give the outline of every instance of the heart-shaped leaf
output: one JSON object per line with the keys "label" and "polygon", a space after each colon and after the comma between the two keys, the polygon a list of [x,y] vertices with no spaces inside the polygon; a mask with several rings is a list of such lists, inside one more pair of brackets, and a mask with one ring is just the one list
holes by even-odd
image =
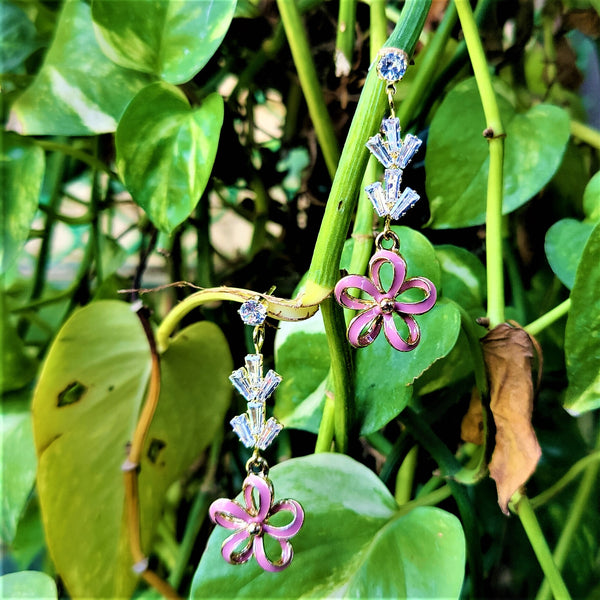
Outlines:
{"label": "heart-shaped leaf", "polygon": [[230,25],[236,5],[236,0],[220,0],[216,2],[185,2],[174,0],[92,0],[92,11],[97,39],[106,56],[121,66],[153,74],[172,84],[179,84],[190,80],[208,61],[221,43]]}
{"label": "heart-shaped leaf", "polygon": [[58,598],[58,594],[56,584],[52,578],[45,573],[34,571],[23,571],[4,575],[0,577],[0,588],[3,598],[14,600],[19,599],[37,599],[52,600]]}
{"label": "heart-shaped leaf", "polygon": [[[482,134],[486,124],[475,80],[472,78],[458,84],[446,97],[436,112],[430,128],[426,155],[427,189],[431,210],[431,226],[440,229],[472,226],[485,223],[487,181],[489,162],[487,142]],[[506,133],[505,148],[503,214],[510,213],[533,197],[552,177],[558,168],[570,135],[568,114],[556,106],[539,104],[523,114],[517,114],[507,100],[498,95],[498,102]]]}
{"label": "heart-shaped leaf", "polygon": [[291,541],[294,548],[294,557],[290,567],[278,574],[275,586],[272,574],[262,571],[254,560],[243,566],[232,566],[224,561],[220,552],[221,543],[231,532],[218,527],[213,532],[194,578],[191,598],[263,598],[266,594],[271,598],[341,597],[346,598],[458,598],[463,581],[465,556],[464,537],[459,521],[452,515],[436,508],[417,508],[407,514],[398,513],[394,499],[380,480],[367,468],[346,456],[337,454],[318,454],[285,462],[271,469],[276,498],[294,498],[302,504],[306,515],[303,527]]}
{"label": "heart-shaped leaf", "polygon": [[576,271],[585,246],[594,227],[593,223],[582,222],[572,219],[562,219],[551,226],[547,232],[545,240],[545,252],[550,266],[555,274],[566,287],[572,289],[575,282]]}
{"label": "heart-shaped leaf", "polygon": [[117,167],[125,185],[135,200],[148,214],[153,223],[165,233],[169,233],[189,216],[197,204],[207,184],[216,154],[223,117],[223,99],[217,94],[212,94],[204,100],[199,108],[192,109],[182,92],[167,83],[159,82],[146,87],[131,102],[119,123],[116,135]]}
{"label": "heart-shaped leaf", "polygon": [[[150,359],[147,340],[138,319],[127,304],[116,301],[98,301],[74,313],[59,332],[48,354],[34,395],[33,408],[35,442],[39,458],[38,488],[48,546],[56,568],[72,596],[129,597],[135,585],[124,520],[124,490],[120,467],[124,460],[124,450],[133,433],[148,380]],[[231,359],[225,339],[216,326],[209,323],[198,323],[178,333],[161,359],[161,392],[157,410],[146,440],[139,479],[140,515],[144,548],[148,551],[167,488],[210,442],[226,411],[230,395],[227,377],[231,370]]]}
{"label": "heart-shaped leaf", "polygon": [[21,8],[9,2],[4,2],[0,14],[0,30],[4,33],[0,39],[0,72],[4,74],[14,72],[30,54],[42,45],[37,36],[37,32],[33,23]]}
{"label": "heart-shaped leaf", "polygon": [[586,217],[586,219],[592,222],[596,222],[600,221],[600,170],[588,182],[584,191],[583,202],[583,207]]}
{"label": "heart-shaped leaf", "polygon": [[17,135],[2,133],[0,153],[0,180],[2,184],[2,192],[0,196],[0,207],[2,218],[0,225],[0,233],[2,240],[0,247],[0,273],[4,273],[11,265],[28,237],[31,224],[37,207],[45,169],[45,159],[43,150]]}
{"label": "heart-shaped leaf", "polygon": [[565,352],[569,384],[564,404],[565,408],[573,414],[583,413],[600,407],[600,371],[598,367],[600,359],[600,297],[598,293],[600,289],[600,271],[598,264],[600,253],[600,222],[594,228],[585,247],[578,266],[575,281],[571,295],[571,303],[565,333]]}
{"label": "heart-shaped leaf", "polygon": [[62,10],[52,44],[47,53],[42,68],[29,88],[17,99],[12,108],[7,128],[25,135],[85,135],[115,131],[117,123],[127,104],[140,88],[153,81],[148,75],[121,68],[108,59],[102,52],[94,36],[89,5],[81,0],[67,0]]}

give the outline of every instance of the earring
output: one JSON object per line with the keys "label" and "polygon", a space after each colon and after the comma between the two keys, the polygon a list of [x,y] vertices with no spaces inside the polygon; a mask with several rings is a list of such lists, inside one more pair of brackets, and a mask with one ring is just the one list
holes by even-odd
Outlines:
{"label": "earring", "polygon": [[[395,84],[402,79],[408,64],[408,57],[404,51],[396,48],[385,48],[380,51],[377,66],[377,74],[386,84],[390,115],[382,120],[381,132],[385,138],[379,133],[368,140],[366,146],[385,169],[384,182],[376,182],[366,187],[365,191],[379,217],[385,218],[383,231],[378,234],[375,241],[377,251],[369,261],[369,276],[351,275],[342,278],[335,286],[334,293],[336,300],[346,308],[360,311],[349,323],[347,334],[349,342],[355,347],[365,347],[374,341],[382,328],[387,341],[398,351],[409,351],[414,349],[420,341],[420,328],[413,315],[424,314],[433,308],[437,297],[436,287],[429,279],[422,277],[406,278],[407,265],[400,253],[400,240],[390,225],[392,220],[398,220],[419,201],[419,195],[409,187],[400,192],[403,171],[423,142],[417,137],[408,133],[402,141],[399,119],[395,115],[393,98],[396,91]],[[423,291],[424,298],[416,302],[398,301],[397,297],[410,288]],[[381,279],[380,271],[385,264],[390,264],[392,271],[392,281],[387,291]],[[397,330],[394,315],[400,317],[407,327],[409,336],[403,337]],[[372,299],[350,295],[349,289],[354,289],[367,293]]]}
{"label": "earring", "polygon": [[[238,369],[231,374],[230,381],[247,402],[247,412],[233,418],[230,422],[234,431],[245,446],[254,450],[246,465],[247,474],[242,487],[243,504],[235,500],[221,498],[212,503],[209,509],[210,519],[218,525],[234,531],[222,544],[221,553],[224,559],[231,564],[244,564],[254,556],[262,569],[272,572],[281,571],[288,567],[293,557],[293,549],[289,540],[301,529],[304,519],[303,507],[296,500],[288,499],[274,501],[274,487],[268,476],[269,468],[266,460],[259,455],[272,443],[284,426],[273,417],[265,420],[265,406],[267,398],[273,393],[283,379],[272,369],[263,377],[263,358],[261,351],[264,339],[264,325],[267,314],[265,303],[259,297],[243,303],[239,311],[244,324],[254,326],[253,338],[255,353],[245,356],[245,366]],[[269,536],[279,542],[281,553],[278,559],[272,560],[265,554],[264,537]],[[270,517],[281,512],[291,513],[291,521],[285,526],[269,524]]]}

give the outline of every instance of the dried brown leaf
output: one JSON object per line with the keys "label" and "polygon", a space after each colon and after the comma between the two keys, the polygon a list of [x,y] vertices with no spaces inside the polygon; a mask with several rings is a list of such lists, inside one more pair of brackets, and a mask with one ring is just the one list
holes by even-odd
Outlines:
{"label": "dried brown leaf", "polygon": [[483,409],[480,396],[477,388],[473,388],[468,410],[463,419],[461,425],[461,440],[478,445],[484,444],[484,432]]}
{"label": "dried brown leaf", "polygon": [[499,506],[508,515],[508,503],[511,497],[529,478],[534,472],[541,455],[541,450],[531,423],[533,403],[532,361],[533,357],[533,346],[528,334],[522,329],[503,323],[493,329],[481,340],[490,386],[490,406],[496,428],[496,444],[489,467],[491,477],[496,481]]}

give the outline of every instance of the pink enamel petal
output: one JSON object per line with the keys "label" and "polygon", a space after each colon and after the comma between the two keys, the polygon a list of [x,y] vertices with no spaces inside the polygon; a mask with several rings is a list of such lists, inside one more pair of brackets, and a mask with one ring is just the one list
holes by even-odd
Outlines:
{"label": "pink enamel petal", "polygon": [[[365,347],[375,340],[381,329],[381,309],[377,304],[371,308],[360,313],[350,321],[347,332],[349,343],[355,347]],[[367,328],[367,332],[363,333],[364,328]]]}
{"label": "pink enamel petal", "polygon": [[[243,493],[246,504],[250,516],[249,521],[258,522],[263,522],[266,518],[271,508],[272,500],[272,488],[267,481],[263,478],[254,474],[250,474],[244,481],[243,488]],[[253,493],[254,488],[258,491],[258,506],[255,505],[255,501]]]}
{"label": "pink enamel petal", "polygon": [[209,515],[212,521],[217,524],[228,529],[239,529],[246,526],[250,519],[248,513],[236,502],[229,499],[221,498],[214,501],[209,508]]}
{"label": "pink enamel petal", "polygon": [[[406,264],[401,256],[394,252],[383,250],[379,250],[371,259],[369,265],[369,271],[371,278],[382,294],[381,298],[375,298],[379,303],[382,297],[394,298],[399,292],[404,281],[406,273]],[[392,282],[388,291],[384,291],[381,282],[379,273],[381,268],[386,262],[391,263],[393,270],[393,277]]]}
{"label": "pink enamel petal", "polygon": [[282,539],[277,540],[281,547],[281,556],[278,561],[273,562],[267,557],[264,547],[264,541],[262,536],[257,536],[254,540],[253,548],[255,557],[258,563],[265,571],[274,572],[279,572],[284,570],[290,563],[293,557],[293,548],[289,541]]}
{"label": "pink enamel petal", "polygon": [[414,349],[420,341],[420,331],[417,323],[411,316],[401,316],[409,328],[409,336],[408,340],[404,340],[397,331],[396,325],[394,322],[393,315],[384,313],[383,318],[384,334],[389,343],[397,350],[406,352]]}
{"label": "pink enamel petal", "polygon": [[344,307],[354,310],[362,310],[373,305],[372,300],[358,298],[349,294],[347,290],[352,289],[356,289],[361,290],[373,297],[376,301],[382,295],[371,281],[365,277],[360,275],[350,275],[341,279],[336,285],[334,289],[334,294],[337,301]]}
{"label": "pink enamel petal", "polygon": [[288,525],[282,526],[275,526],[267,524],[263,525],[263,531],[269,535],[276,539],[288,539],[296,535],[303,525],[304,517],[304,512],[301,506],[297,501],[290,499],[282,500],[275,503],[271,511],[270,516],[282,511],[288,511],[292,513],[292,520]]}
{"label": "pink enamel petal", "polygon": [[437,292],[433,283],[428,279],[421,277],[415,277],[405,281],[400,292],[415,288],[420,289],[425,292],[425,296],[423,300],[416,302],[395,302],[394,308],[396,312],[407,314],[423,314],[432,309],[435,304],[437,297]]}
{"label": "pink enamel petal", "polygon": [[[223,543],[221,550],[221,554],[226,561],[232,564],[242,564],[248,561],[251,557],[253,553],[253,541],[252,537],[246,530],[242,530],[235,533],[228,537]],[[248,541],[240,551],[236,551],[236,549],[246,538]]]}

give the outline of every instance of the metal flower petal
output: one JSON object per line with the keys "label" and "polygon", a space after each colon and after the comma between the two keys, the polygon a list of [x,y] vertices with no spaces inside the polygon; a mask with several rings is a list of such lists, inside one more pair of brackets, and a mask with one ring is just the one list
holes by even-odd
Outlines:
{"label": "metal flower petal", "polygon": [[[369,277],[350,275],[343,278],[337,283],[334,292],[337,301],[347,308],[360,311],[350,322],[347,334],[349,342],[356,347],[365,347],[374,341],[383,327],[385,337],[394,348],[401,351],[409,351],[415,348],[420,340],[420,329],[412,315],[426,313],[434,306],[437,296],[436,288],[430,280],[424,277],[406,278],[406,263],[400,255],[394,252],[382,249],[375,253],[369,262]],[[396,301],[397,296],[408,290],[417,288],[424,292],[424,298],[416,302]],[[385,289],[381,280],[381,268],[387,263],[392,267],[392,279],[389,289]],[[394,319],[394,314],[398,315],[405,323],[408,328],[408,338],[403,338],[398,331]],[[372,296],[372,300],[355,297],[349,293],[349,289],[361,290]]]}
{"label": "metal flower petal", "polygon": [[[298,533],[303,524],[304,513],[300,504],[296,500],[286,499],[273,503],[273,486],[268,478],[250,473],[243,483],[243,496],[245,507],[234,500],[218,499],[211,504],[209,514],[212,521],[226,528],[236,530],[222,544],[221,552],[224,559],[231,564],[241,564],[247,562],[254,555],[258,563],[264,570],[275,572],[285,569],[290,563],[293,557],[293,550],[289,539]],[[279,542],[281,554],[277,560],[273,561],[266,555],[263,538],[267,534]],[[287,525],[277,526],[269,524],[269,518],[282,511],[291,512],[291,521]]]}

